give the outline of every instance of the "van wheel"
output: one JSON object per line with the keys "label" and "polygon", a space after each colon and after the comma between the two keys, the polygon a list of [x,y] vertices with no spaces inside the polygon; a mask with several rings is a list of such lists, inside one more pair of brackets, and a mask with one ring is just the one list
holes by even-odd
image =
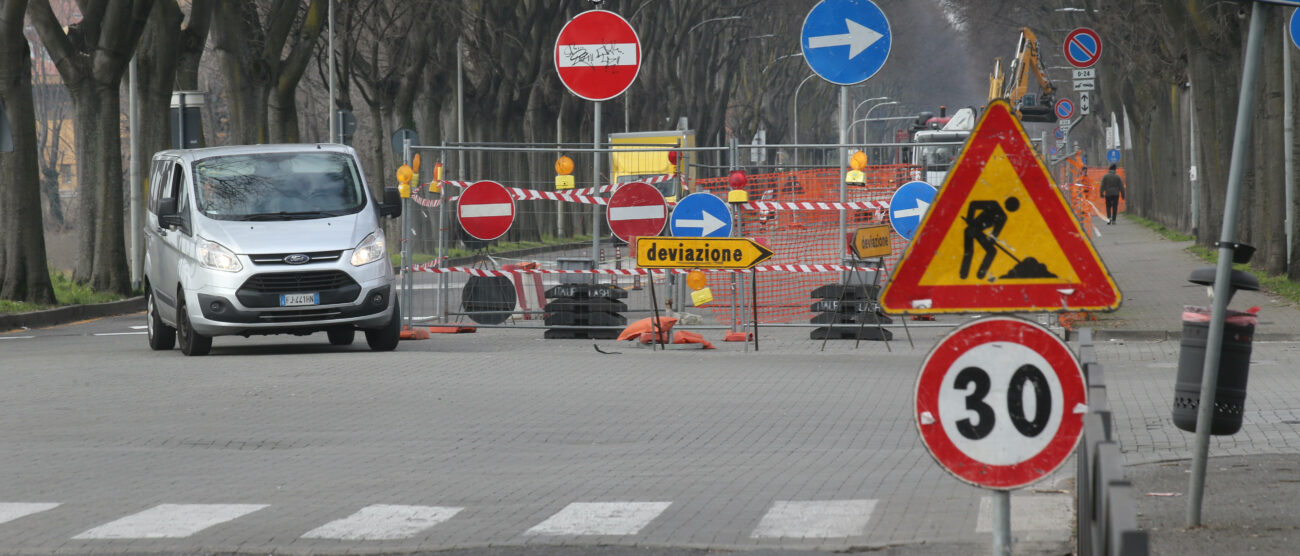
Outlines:
{"label": "van wheel", "polygon": [[170,350],[174,348],[176,341],[176,330],[163,322],[159,316],[154,294],[151,287],[147,293],[147,320],[148,342],[151,349],[161,351]]}
{"label": "van wheel", "polygon": [[373,351],[391,351],[396,348],[400,340],[401,326],[400,308],[395,301],[390,322],[383,327],[378,329],[367,329],[365,333],[368,346]]}
{"label": "van wheel", "polygon": [[212,337],[203,335],[194,331],[187,312],[187,306],[184,302],[183,293],[178,296],[177,325],[177,337],[182,353],[188,356],[198,356],[207,355],[210,351],[212,343]]}
{"label": "van wheel", "polygon": [[328,329],[327,334],[330,344],[338,346],[347,346],[353,343],[355,335],[355,329],[350,327],[338,327]]}

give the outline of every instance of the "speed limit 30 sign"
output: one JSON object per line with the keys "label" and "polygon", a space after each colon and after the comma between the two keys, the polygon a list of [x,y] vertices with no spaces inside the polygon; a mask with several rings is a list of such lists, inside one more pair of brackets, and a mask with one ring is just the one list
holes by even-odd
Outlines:
{"label": "speed limit 30 sign", "polygon": [[974,320],[958,328],[939,342],[926,358],[916,384],[915,417],[922,440],[936,461],[960,480],[986,488],[1008,490],[1026,486],[1052,473],[1069,457],[1080,437],[1086,405],[1086,389],[1079,363],[1064,342],[1045,328],[1021,319],[999,316]]}

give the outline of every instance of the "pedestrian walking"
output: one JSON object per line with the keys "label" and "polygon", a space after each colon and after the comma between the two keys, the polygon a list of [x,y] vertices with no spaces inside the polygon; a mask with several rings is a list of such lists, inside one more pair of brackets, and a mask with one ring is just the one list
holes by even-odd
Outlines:
{"label": "pedestrian walking", "polygon": [[1125,185],[1123,180],[1116,172],[1116,164],[1110,164],[1109,171],[1101,180],[1100,193],[1104,198],[1106,207],[1108,221],[1108,225],[1114,224],[1118,211],[1119,202],[1125,195]]}

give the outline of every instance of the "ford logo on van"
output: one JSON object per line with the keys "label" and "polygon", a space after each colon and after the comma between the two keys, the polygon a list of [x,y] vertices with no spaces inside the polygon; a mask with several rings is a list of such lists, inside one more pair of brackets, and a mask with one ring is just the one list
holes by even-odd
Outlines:
{"label": "ford logo on van", "polygon": [[291,254],[284,257],[283,260],[286,264],[295,265],[305,264],[312,259],[309,255],[298,253],[300,254]]}

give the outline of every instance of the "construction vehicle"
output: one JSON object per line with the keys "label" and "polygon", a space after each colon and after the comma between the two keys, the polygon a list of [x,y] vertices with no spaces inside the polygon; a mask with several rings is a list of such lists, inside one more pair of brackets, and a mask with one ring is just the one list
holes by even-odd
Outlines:
{"label": "construction vehicle", "polygon": [[910,141],[915,144],[911,149],[910,162],[922,168],[919,179],[936,187],[943,185],[948,173],[974,129],[977,117],[974,108],[964,108],[957,110],[951,118],[946,115],[946,107],[941,107],[940,115],[936,117],[931,112],[922,112],[917,118]]}
{"label": "construction vehicle", "polygon": [[[1050,123],[1056,120],[1053,110],[1056,87],[1048,78],[1039,55],[1039,47],[1037,38],[1029,28],[1025,27],[1021,29],[1016,55],[1006,73],[1002,72],[1000,59],[995,60],[995,68],[989,79],[989,102],[999,99],[1007,100],[1023,122],[1035,122]],[[1036,77],[1041,91],[1037,94],[1029,92],[1030,71]]]}

